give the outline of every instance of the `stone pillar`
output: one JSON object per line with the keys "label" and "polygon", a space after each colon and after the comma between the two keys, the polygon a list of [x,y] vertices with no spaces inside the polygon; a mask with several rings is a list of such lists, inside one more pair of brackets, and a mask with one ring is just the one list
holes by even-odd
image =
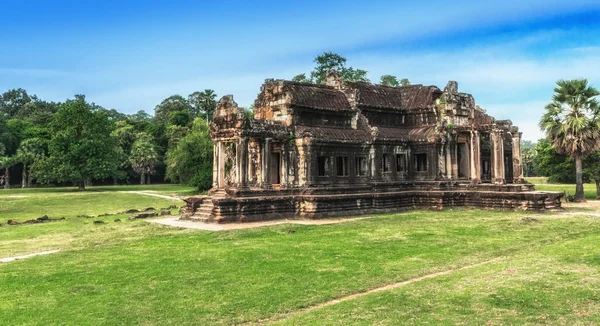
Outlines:
{"label": "stone pillar", "polygon": [[503,130],[495,130],[491,132],[492,146],[492,162],[493,168],[492,173],[492,182],[498,184],[505,184],[504,153]]}
{"label": "stone pillar", "polygon": [[521,151],[520,144],[522,133],[520,132],[514,132],[512,135],[512,142],[513,164],[513,182],[516,184],[523,183],[523,170],[521,156]]}
{"label": "stone pillar", "polygon": [[272,187],[270,176],[271,151],[271,147],[272,139],[270,138],[265,138],[262,148],[262,164],[263,162],[262,169],[262,187],[266,189],[271,189]]}
{"label": "stone pillar", "polygon": [[481,168],[480,163],[481,165],[480,152],[480,137],[479,132],[475,130],[476,131],[471,131],[470,144],[470,163],[471,167],[470,172],[470,178],[472,183],[476,184],[480,183],[481,179]]}
{"label": "stone pillar", "polygon": [[449,135],[446,142],[445,147],[445,166],[446,178],[448,179],[452,179],[452,170],[451,149],[451,142],[452,144],[451,136]]}
{"label": "stone pillar", "polygon": [[220,188],[224,188],[225,186],[225,145],[222,141],[218,141],[218,167],[217,171],[218,179],[218,187]]}
{"label": "stone pillar", "polygon": [[213,145],[213,176],[212,187],[214,188],[218,188],[218,180],[219,173],[218,175],[219,167],[219,156],[220,142],[217,142],[217,143]]}
{"label": "stone pillar", "polygon": [[374,181],[376,177],[377,167],[377,159],[375,145],[371,145],[369,152],[369,160],[370,172],[371,180]]}
{"label": "stone pillar", "polygon": [[244,137],[238,141],[236,154],[237,172],[237,179],[238,189],[244,189],[248,188],[247,184],[248,180],[248,138]]}
{"label": "stone pillar", "polygon": [[303,161],[304,169],[304,175],[303,173],[304,181],[304,185],[309,186],[313,184],[313,178],[314,180],[313,171],[313,159],[312,146],[309,141],[309,143],[307,144],[302,146],[304,153],[303,152],[304,163]]}
{"label": "stone pillar", "polygon": [[453,139],[451,148],[452,152],[451,159],[452,157],[452,178],[454,179],[458,179],[458,163],[459,165],[458,158],[458,154],[457,156],[458,150],[458,144],[457,137],[459,136],[454,136]]}
{"label": "stone pillar", "polygon": [[[445,142],[441,142],[438,151],[438,174],[442,179],[446,177],[446,173],[445,152]],[[407,160],[407,163],[410,164],[410,161]]]}
{"label": "stone pillar", "polygon": [[289,180],[288,167],[289,163],[288,144],[284,142],[281,147],[281,172],[282,176],[281,185],[282,188],[286,188],[289,184]]}

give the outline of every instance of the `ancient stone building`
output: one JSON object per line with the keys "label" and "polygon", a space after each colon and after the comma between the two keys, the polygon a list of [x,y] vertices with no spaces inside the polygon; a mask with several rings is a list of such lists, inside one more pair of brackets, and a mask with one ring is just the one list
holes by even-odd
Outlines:
{"label": "ancient stone building", "polygon": [[266,80],[256,100],[253,115],[239,109],[232,96],[225,96],[220,100],[211,125],[211,135],[214,141],[213,187],[207,196],[189,197],[185,217],[215,222],[250,221],[289,217],[315,218],[329,216],[394,211],[410,208],[440,208],[454,206],[539,210],[560,207],[560,194],[534,191],[532,186],[523,183],[520,147],[521,132],[508,120],[496,120],[478,107],[470,94],[460,93],[456,82],[449,82],[443,91],[434,86],[413,85],[402,87],[390,87],[360,82],[344,82],[332,71],[323,86],[282,80]]}

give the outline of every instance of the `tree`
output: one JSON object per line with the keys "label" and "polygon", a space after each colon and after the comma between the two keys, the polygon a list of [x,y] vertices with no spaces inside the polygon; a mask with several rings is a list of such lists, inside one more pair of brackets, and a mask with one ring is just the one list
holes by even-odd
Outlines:
{"label": "tree", "polygon": [[360,69],[355,69],[351,67],[343,70],[342,71],[343,80],[345,81],[352,82],[370,82],[370,81],[366,76],[368,71]]}
{"label": "tree", "polygon": [[386,86],[396,87],[400,85],[400,83],[397,78],[396,76],[390,75],[383,75],[380,80],[380,84]]}
{"label": "tree", "polygon": [[547,176],[549,182],[564,183],[575,183],[575,179],[572,172],[575,168],[575,164],[573,158],[567,155],[559,153],[554,149],[551,142],[546,139],[540,139],[535,148],[536,155],[533,160],[534,169],[538,175]]}
{"label": "tree", "polygon": [[140,174],[140,184],[146,184],[146,176],[148,176],[148,181],[150,180],[149,176],[154,174],[156,166],[158,162],[158,155],[154,146],[152,137],[146,133],[143,132],[138,134],[132,147],[129,159],[133,170]]}
{"label": "tree", "polygon": [[410,81],[406,78],[402,78],[400,81],[400,86],[409,86],[411,85]]}
{"label": "tree", "polygon": [[38,99],[34,96],[29,96],[26,90],[20,88],[18,89],[12,89],[4,93],[0,97],[0,115],[2,115],[8,119],[15,117],[20,110],[27,104]]}
{"label": "tree", "polygon": [[540,128],[544,130],[554,149],[561,153],[564,153],[573,157],[575,161],[576,179],[576,186],[575,201],[585,201],[583,186],[583,171],[582,160],[585,155],[592,153],[600,147],[600,114],[598,102],[595,97],[600,95],[599,91],[588,84],[586,78],[576,80],[558,80],[552,100],[545,108],[545,112],[540,122]]}
{"label": "tree", "polygon": [[533,163],[535,158],[537,154],[535,148],[535,144],[531,141],[525,140],[521,140],[521,157],[524,174],[525,177],[528,177],[536,175],[534,171],[534,167]]}
{"label": "tree", "polygon": [[188,112],[188,114],[191,114],[193,110],[190,104],[186,99],[179,95],[172,95],[164,100],[158,105],[155,108],[155,119],[161,123],[166,123],[169,117],[171,112],[181,111]]}
{"label": "tree", "polygon": [[309,77],[308,79],[305,73],[304,73],[296,75],[292,79],[292,81],[296,82],[305,83],[310,83],[312,82]]}
{"label": "tree", "polygon": [[17,160],[14,156],[10,156],[0,155],[0,171],[2,172],[0,175],[0,185],[4,184],[3,185],[4,189],[9,189],[10,187],[10,168],[16,164],[17,164]]}
{"label": "tree", "polygon": [[167,121],[167,125],[172,126],[170,125],[181,126],[186,126],[190,124],[192,119],[189,113],[190,112],[182,111],[175,111],[169,113],[169,117]]}
{"label": "tree", "polygon": [[306,74],[300,74],[293,77],[293,81],[299,82],[303,82],[320,84],[324,83],[328,73],[332,70],[338,71],[342,77],[344,81],[353,82],[361,81],[366,82],[370,82],[366,75],[367,75],[367,71],[346,66],[347,59],[338,54],[331,52],[325,52],[314,59],[315,67],[310,74],[310,78],[307,78]]}
{"label": "tree", "polygon": [[143,110],[140,110],[134,114],[127,116],[128,120],[137,122],[142,121],[146,121],[151,119],[151,117],[148,113]]}
{"label": "tree", "polygon": [[215,110],[217,106],[217,96],[213,89],[206,89],[202,92],[194,92],[188,96],[188,100],[190,104],[193,109],[193,118],[201,117],[206,119],[207,121],[211,121]]}
{"label": "tree", "polygon": [[191,132],[186,136],[180,139],[176,147],[168,153],[167,162],[167,179],[171,180],[175,182],[188,184],[196,187],[200,190],[206,190],[210,188],[212,183],[213,143],[210,137],[208,123],[202,119],[198,118],[194,120]]}
{"label": "tree", "polygon": [[32,182],[32,167],[45,156],[45,151],[46,143],[43,139],[37,138],[30,138],[23,141],[20,145],[17,151],[16,159],[23,165],[21,187],[23,188],[30,187]]}
{"label": "tree", "polygon": [[85,190],[85,182],[94,179],[102,179],[113,176],[118,166],[118,159],[116,155],[117,139],[110,134],[114,129],[114,122],[110,121],[106,111],[97,110],[95,105],[87,103],[83,95],[76,95],[74,100],[69,100],[60,106],[51,123],[51,138],[48,144],[48,156],[38,162],[35,176],[42,182],[73,182],[78,184],[80,190]]}
{"label": "tree", "polygon": [[584,170],[584,175],[588,176],[592,180],[595,182],[596,190],[596,199],[600,199],[600,151],[596,151],[585,158],[585,164],[586,168]]}
{"label": "tree", "polygon": [[314,63],[316,63],[316,67],[314,69],[310,74],[311,78],[313,82],[319,84],[323,84],[329,71],[334,70],[339,71],[343,76],[343,69],[344,71],[347,59],[338,54],[331,52],[326,52],[314,58]]}

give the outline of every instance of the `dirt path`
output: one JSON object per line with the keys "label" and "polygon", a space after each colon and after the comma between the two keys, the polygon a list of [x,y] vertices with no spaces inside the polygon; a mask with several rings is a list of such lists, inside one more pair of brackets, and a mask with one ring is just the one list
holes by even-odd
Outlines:
{"label": "dirt path", "polygon": [[257,322],[247,323],[241,325],[248,325],[261,324],[285,320],[295,315],[308,312],[347,301],[351,300],[371,294],[379,292],[392,290],[407,285],[429,279],[451,274],[460,271],[474,268],[496,262],[503,260],[505,258],[497,258],[474,264],[439,272],[425,275],[404,281],[390,284],[369,290],[342,297],[321,303],[305,308],[301,309],[270,319],[261,320]]}
{"label": "dirt path", "polygon": [[17,260],[30,258],[35,256],[52,254],[61,251],[59,250],[49,250],[51,251],[46,251],[29,254],[20,256],[16,256],[3,258],[0,258],[0,263],[4,263],[11,262]]}
{"label": "dirt path", "polygon": [[245,229],[276,225],[285,224],[312,225],[320,225],[333,224],[360,220],[370,218],[369,215],[365,217],[347,218],[338,218],[315,220],[291,219],[270,221],[258,222],[236,223],[227,223],[223,224],[207,223],[192,221],[183,221],[179,220],[179,217],[171,217],[156,219],[149,219],[145,221],[169,226],[210,231],[217,231],[239,229]]}
{"label": "dirt path", "polygon": [[160,198],[171,200],[181,201],[181,198],[172,196],[158,194],[150,191],[124,191],[124,193],[132,193],[142,195],[151,196],[155,197]]}

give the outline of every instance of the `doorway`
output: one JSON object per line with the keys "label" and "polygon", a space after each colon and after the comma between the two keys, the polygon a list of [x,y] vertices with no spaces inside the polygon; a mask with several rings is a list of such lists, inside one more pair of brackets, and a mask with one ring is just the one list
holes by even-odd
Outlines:
{"label": "doorway", "polygon": [[281,157],[279,152],[273,152],[275,153],[271,153],[271,158],[270,177],[271,183],[276,185],[280,184],[281,168]]}
{"label": "doorway", "polygon": [[468,178],[470,170],[469,153],[469,149],[467,143],[458,143],[457,150],[457,154],[458,176],[460,178]]}

